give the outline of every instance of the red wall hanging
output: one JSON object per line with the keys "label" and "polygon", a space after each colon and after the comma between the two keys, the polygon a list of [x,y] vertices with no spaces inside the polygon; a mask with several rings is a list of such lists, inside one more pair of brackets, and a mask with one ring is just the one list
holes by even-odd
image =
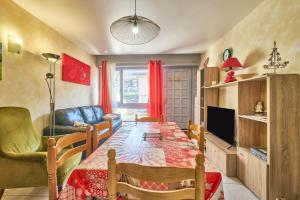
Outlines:
{"label": "red wall hanging", "polygon": [[90,66],[68,55],[64,53],[62,55],[62,80],[64,81],[76,83],[86,85],[90,85]]}

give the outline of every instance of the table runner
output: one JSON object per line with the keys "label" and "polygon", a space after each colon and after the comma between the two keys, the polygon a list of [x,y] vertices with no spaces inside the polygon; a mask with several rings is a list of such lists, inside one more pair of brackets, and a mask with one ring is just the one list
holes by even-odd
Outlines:
{"label": "table runner", "polygon": [[[190,140],[180,128],[176,124],[171,122],[161,123],[134,123],[124,123],[121,128],[75,169],[71,174],[64,189],[61,193],[59,199],[62,200],[78,200],[91,199],[88,197],[97,197],[97,199],[107,199],[108,192],[107,191],[107,150],[113,147],[116,151],[116,158],[117,162],[127,162],[152,166],[196,167],[195,157],[198,152],[197,141]],[[223,190],[221,182],[222,178],[220,173],[212,167],[207,159],[205,159],[205,170],[206,184],[205,199],[219,200],[223,199]],[[143,188],[155,190],[169,190],[168,185],[161,183],[156,183],[144,181],[140,181],[138,185]],[[144,133],[160,133],[163,138],[143,138]],[[183,182],[179,187],[189,187],[189,182]]]}

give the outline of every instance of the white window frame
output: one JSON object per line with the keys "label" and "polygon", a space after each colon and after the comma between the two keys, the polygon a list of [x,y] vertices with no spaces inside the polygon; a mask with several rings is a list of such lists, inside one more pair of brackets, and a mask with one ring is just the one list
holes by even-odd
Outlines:
{"label": "white window frame", "polygon": [[120,108],[137,109],[146,109],[148,104],[146,103],[124,103],[123,98],[123,74],[125,70],[139,70],[144,69],[142,70],[149,69],[146,67],[118,67],[117,66],[116,71],[120,71],[120,102],[118,102],[117,107]]}

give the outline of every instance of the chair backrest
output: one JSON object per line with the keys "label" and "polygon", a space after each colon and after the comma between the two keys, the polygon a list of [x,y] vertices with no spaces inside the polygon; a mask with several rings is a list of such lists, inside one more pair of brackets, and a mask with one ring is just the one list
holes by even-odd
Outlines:
{"label": "chair backrest", "polygon": [[162,122],[162,119],[160,118],[145,116],[147,117],[142,117],[138,118],[138,115],[135,115],[135,122]]}
{"label": "chair backrest", "polygon": [[29,110],[25,108],[17,107],[0,107],[0,153],[17,153],[34,152],[42,150],[42,139],[41,135],[37,133],[34,129],[31,118]]}
{"label": "chair backrest", "polygon": [[[85,133],[81,132],[78,132],[66,135],[58,139],[57,141],[53,138],[49,138],[47,144],[48,142],[48,182],[49,196],[49,200],[57,200],[58,196],[57,191],[57,169],[63,165],[64,161],[74,155],[81,152],[86,151],[86,156],[89,156],[91,152],[91,128],[92,127],[88,126]],[[64,149],[69,146],[82,141],[85,141],[85,144],[75,147],[71,148],[67,150],[58,157],[57,155]]]}
{"label": "chair backrest", "polygon": [[93,131],[92,135],[93,141],[93,151],[95,151],[98,147],[99,141],[104,140],[102,139],[109,138],[112,134],[112,121],[111,119],[97,124],[95,124],[93,126]]}
{"label": "chair backrest", "polygon": [[198,140],[199,149],[203,152],[204,152],[205,145],[204,144],[204,134],[205,134],[204,130],[204,126],[203,126],[199,124],[192,124],[192,122],[190,119],[188,123],[188,128],[187,133],[188,137],[193,138],[197,140]]}
{"label": "chair backrest", "polygon": [[[108,152],[108,186],[109,200],[116,200],[117,192],[128,193],[139,199],[148,200],[158,199],[161,200],[170,200],[189,199],[204,200],[205,193],[204,156],[202,153],[196,154],[196,167],[194,168],[159,167],[146,166],[130,163],[120,163],[116,164],[116,158],[115,160],[116,153],[114,149],[110,149]],[[151,181],[155,182],[166,183],[172,183],[179,182],[183,180],[194,179],[195,181],[195,187],[176,190],[166,191],[156,191],[145,189],[139,188],[124,182],[117,182],[117,174],[121,174],[128,175],[139,180]]]}

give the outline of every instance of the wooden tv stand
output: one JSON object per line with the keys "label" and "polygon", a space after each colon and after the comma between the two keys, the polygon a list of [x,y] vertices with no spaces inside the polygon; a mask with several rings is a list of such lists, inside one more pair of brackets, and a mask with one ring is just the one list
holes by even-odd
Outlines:
{"label": "wooden tv stand", "polygon": [[231,176],[232,177],[236,176],[236,169],[237,163],[236,165],[237,159],[237,152],[236,147],[231,147],[225,142],[223,140],[208,132],[205,136],[206,142],[206,154],[210,162],[211,162],[220,170],[227,176]]}

